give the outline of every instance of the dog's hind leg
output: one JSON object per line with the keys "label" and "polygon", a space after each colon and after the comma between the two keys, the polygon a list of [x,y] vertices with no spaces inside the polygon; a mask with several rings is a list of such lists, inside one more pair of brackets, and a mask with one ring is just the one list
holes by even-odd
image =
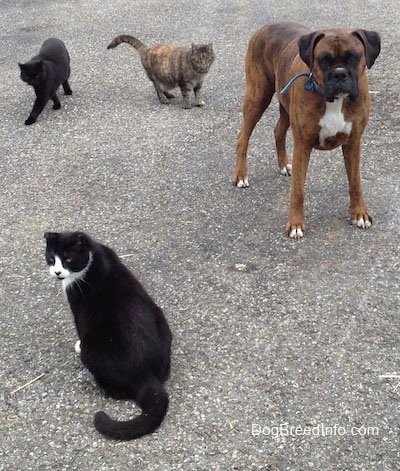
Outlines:
{"label": "dog's hind leg", "polygon": [[277,155],[278,159],[278,164],[281,174],[286,176],[290,176],[292,171],[292,165],[291,160],[288,159],[286,148],[286,139],[287,131],[290,125],[289,116],[282,104],[280,104],[280,117],[274,130],[276,146]]}
{"label": "dog's hind leg", "polygon": [[259,76],[248,82],[246,86],[243,110],[243,123],[242,128],[238,136],[236,158],[236,163],[232,179],[232,183],[238,187],[248,187],[249,185],[247,170],[247,153],[250,136],[259,120],[270,103],[275,90],[273,85],[269,84],[265,77]]}

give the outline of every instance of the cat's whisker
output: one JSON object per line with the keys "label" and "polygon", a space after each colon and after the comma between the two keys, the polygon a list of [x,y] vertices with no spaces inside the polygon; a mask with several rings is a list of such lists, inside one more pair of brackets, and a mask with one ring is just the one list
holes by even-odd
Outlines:
{"label": "cat's whisker", "polygon": [[84,284],[92,288],[91,284],[86,280],[83,278],[77,278],[73,284],[73,286],[76,285],[79,289],[81,293],[82,294],[83,294],[83,290],[81,286],[81,284]]}
{"label": "cat's whisker", "polygon": [[82,280],[76,279],[69,285],[69,289],[75,289],[75,288],[79,289],[80,293],[83,294],[83,291],[80,285],[80,281]]}

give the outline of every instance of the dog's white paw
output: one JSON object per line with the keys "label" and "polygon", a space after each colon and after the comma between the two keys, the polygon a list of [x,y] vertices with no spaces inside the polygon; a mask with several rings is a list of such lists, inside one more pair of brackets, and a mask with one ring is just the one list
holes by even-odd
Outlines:
{"label": "dog's white paw", "polygon": [[280,172],[282,176],[291,176],[292,174],[292,164],[286,164],[281,170],[280,168]]}
{"label": "dog's white paw", "polygon": [[302,229],[300,228],[293,228],[288,234],[290,238],[299,239],[303,237],[304,235],[304,233]]}
{"label": "dog's white paw", "polygon": [[246,177],[242,179],[239,179],[236,185],[239,188],[244,188],[249,187],[249,182],[248,177]]}
{"label": "dog's white paw", "polygon": [[358,218],[360,219],[352,219],[352,224],[360,228],[366,229],[370,227],[371,227],[372,223],[371,223],[370,219],[362,217]]}
{"label": "dog's white paw", "polygon": [[75,351],[78,355],[79,354],[81,353],[81,342],[79,339],[75,344],[74,349],[75,347]]}

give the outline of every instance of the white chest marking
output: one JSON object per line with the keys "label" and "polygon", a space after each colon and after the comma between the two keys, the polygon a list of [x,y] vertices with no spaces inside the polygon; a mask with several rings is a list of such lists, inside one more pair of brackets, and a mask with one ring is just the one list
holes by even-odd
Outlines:
{"label": "white chest marking", "polygon": [[352,123],[344,120],[344,116],[342,110],[342,106],[344,97],[342,96],[335,99],[334,102],[326,102],[326,108],[325,113],[322,117],[319,122],[320,127],[319,140],[321,146],[324,146],[325,142],[325,139],[336,136],[337,133],[343,133],[349,135],[351,131],[352,127]]}

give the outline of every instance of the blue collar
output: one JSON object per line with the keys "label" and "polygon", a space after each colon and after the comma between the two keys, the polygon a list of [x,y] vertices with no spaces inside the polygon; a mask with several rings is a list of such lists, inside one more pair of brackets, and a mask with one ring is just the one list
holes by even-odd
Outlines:
{"label": "blue collar", "polygon": [[316,92],[324,96],[324,90],[319,86],[314,77],[312,73],[313,72],[304,72],[296,75],[290,80],[280,92],[281,95],[285,94],[297,79],[304,76],[308,77],[308,79],[304,84],[304,89],[307,91]]}

